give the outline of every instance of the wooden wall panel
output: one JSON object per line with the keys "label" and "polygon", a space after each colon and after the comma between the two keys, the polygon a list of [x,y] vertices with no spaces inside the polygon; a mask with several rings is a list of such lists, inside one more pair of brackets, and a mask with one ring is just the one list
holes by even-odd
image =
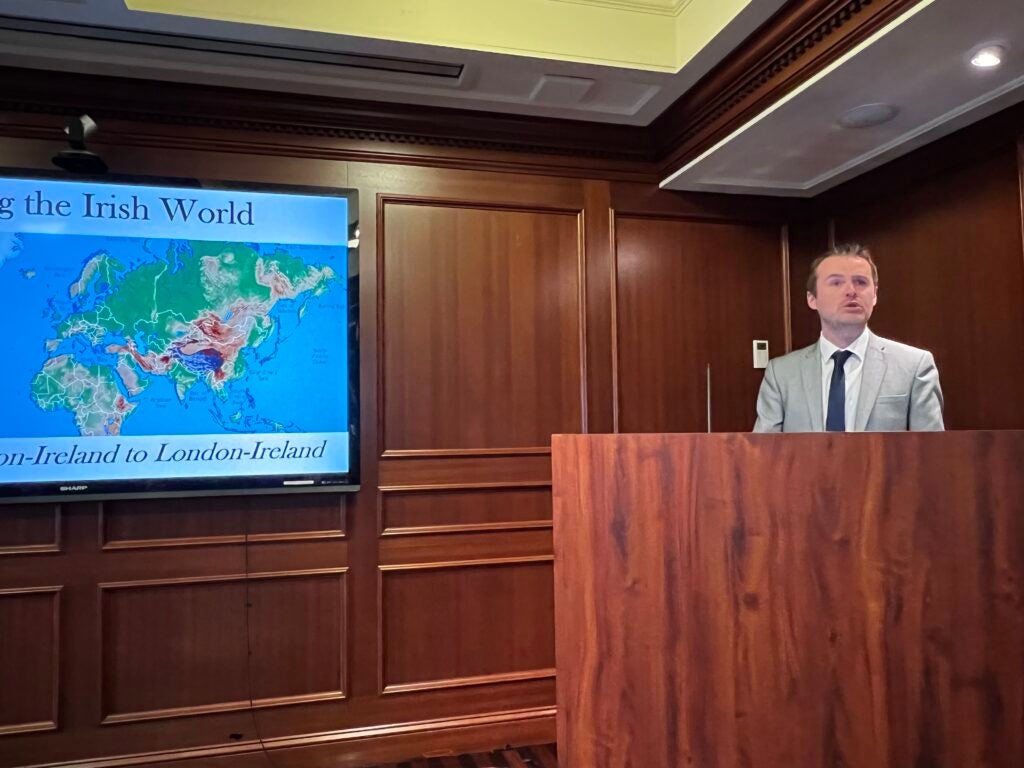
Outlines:
{"label": "wooden wall panel", "polygon": [[254,540],[284,540],[297,538],[340,537],[344,535],[345,506],[348,498],[329,494],[308,494],[304,495],[232,497],[193,497],[182,499],[157,499],[104,502],[102,509],[102,534],[104,547],[109,549],[210,544],[243,541],[247,535]]}
{"label": "wooden wall panel", "polygon": [[711,430],[716,431],[743,431],[751,429],[761,372],[752,368],[752,340],[768,339],[772,350],[781,350],[785,343],[785,329],[782,231],[772,224],[644,218],[620,215],[616,219],[616,278],[618,333],[619,430],[623,432],[691,432],[708,430],[707,395],[707,365],[711,367]]}
{"label": "wooden wall panel", "polygon": [[1024,428],[1024,355],[1018,354],[1024,329],[1024,259],[1021,225],[1021,195],[1015,146],[1007,144],[979,162],[946,171],[919,184],[891,194],[880,188],[867,200],[834,213],[837,241],[856,240],[869,244],[879,268],[879,300],[870,325],[875,332],[934,351],[945,393],[947,427],[961,429]]}
{"label": "wooden wall panel", "polygon": [[538,210],[504,210],[435,205],[413,205],[390,200],[383,207],[384,234],[382,303],[383,351],[383,445],[386,450],[487,449],[547,447],[552,433],[580,431],[582,414],[580,271],[581,247],[578,215]]}
{"label": "wooden wall panel", "polygon": [[106,723],[120,722],[248,708],[249,682],[247,669],[248,645],[246,618],[246,584],[236,579],[191,579],[152,584],[127,584],[107,585],[101,590],[103,716]]}
{"label": "wooden wall panel", "polygon": [[520,488],[512,487],[423,488],[416,490],[399,490],[382,492],[380,510],[382,532],[385,536],[468,531],[496,531],[537,527],[551,527],[551,504],[550,487],[546,483],[533,487]]}
{"label": "wooden wall panel", "polygon": [[551,556],[502,561],[475,561],[445,564],[392,565],[381,568],[382,663],[382,689],[385,693],[554,676],[554,622]]}
{"label": "wooden wall panel", "polygon": [[60,640],[59,622],[61,589],[57,587],[24,589],[0,589],[0,737],[12,734],[56,729],[58,720]]}
{"label": "wooden wall panel", "polygon": [[286,574],[249,580],[249,599],[252,606],[250,613],[249,642],[253,661],[251,669],[253,698],[262,705],[342,698],[347,693],[346,673],[348,626],[346,591],[346,569],[333,569],[325,573]]}
{"label": "wooden wall panel", "polygon": [[175,580],[166,582],[108,584],[102,586],[103,636],[103,710],[105,723],[121,723],[250,708],[250,698],[257,707],[343,698],[346,630],[344,569],[331,569],[326,572],[263,574],[249,576]]}
{"label": "wooden wall panel", "polygon": [[0,555],[36,552],[54,552],[60,550],[61,516],[61,507],[57,504],[13,504],[0,507]]}

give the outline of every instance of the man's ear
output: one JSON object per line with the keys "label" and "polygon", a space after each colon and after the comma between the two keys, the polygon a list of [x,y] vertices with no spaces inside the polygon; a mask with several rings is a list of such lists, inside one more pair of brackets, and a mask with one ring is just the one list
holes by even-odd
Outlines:
{"label": "man's ear", "polygon": [[817,303],[816,296],[812,292],[808,291],[806,294],[807,303],[809,307],[813,310],[817,310]]}

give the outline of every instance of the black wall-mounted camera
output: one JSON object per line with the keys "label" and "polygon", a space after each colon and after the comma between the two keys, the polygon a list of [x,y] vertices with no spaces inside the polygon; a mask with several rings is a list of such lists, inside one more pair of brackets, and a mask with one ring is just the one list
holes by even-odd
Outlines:
{"label": "black wall-mounted camera", "polygon": [[86,141],[98,132],[98,126],[87,114],[82,116],[69,119],[64,129],[65,133],[68,137],[70,148],[60,151],[52,158],[52,162],[58,167],[72,173],[95,175],[105,174],[109,168],[100,156],[87,150]]}

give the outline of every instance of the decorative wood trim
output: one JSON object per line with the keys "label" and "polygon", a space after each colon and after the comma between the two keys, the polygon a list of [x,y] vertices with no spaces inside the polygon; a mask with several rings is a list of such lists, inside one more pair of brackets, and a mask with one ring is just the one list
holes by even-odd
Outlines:
{"label": "decorative wood trim", "polygon": [[[9,555],[26,555],[35,554],[58,553],[62,552],[62,505],[58,503],[53,505],[54,541],[40,544],[5,546],[0,547],[0,556]],[[0,514],[2,514],[2,508],[0,508]]]}
{"label": "decorative wood trim", "polygon": [[629,219],[647,221],[664,221],[678,223],[692,223],[710,225],[759,226],[781,226],[782,217],[770,215],[762,216],[745,216],[710,214],[673,213],[668,211],[650,212],[634,212],[615,208],[612,213],[616,220],[621,219]]}
{"label": "decorative wood trim", "polygon": [[577,257],[577,321],[578,365],[580,416],[580,432],[585,433],[589,432],[588,403],[587,302],[586,227],[586,211],[584,207],[577,215],[577,235],[576,239]]}
{"label": "decorative wood trim", "polygon": [[1018,136],[1017,143],[1018,176],[1020,195],[1020,210],[1021,232],[1022,256],[1022,261],[1024,261],[1024,132]]}
{"label": "decorative wood trim", "polygon": [[621,403],[621,387],[619,361],[619,331],[618,308],[618,251],[617,226],[618,212],[614,206],[610,204],[608,214],[609,218],[610,264],[611,332],[612,403],[612,432],[616,434],[620,433]]}
{"label": "decorative wood trim", "polygon": [[784,352],[788,354],[792,349],[792,313],[790,271],[790,251],[789,224],[784,224],[781,228],[781,263],[784,334]]}
{"label": "decorative wood trim", "polygon": [[[100,643],[98,647],[103,648],[103,631],[102,608],[104,591],[145,587],[178,586],[191,584],[240,582],[283,579],[312,576],[337,575],[341,583],[342,615],[339,689],[287,696],[269,697],[252,700],[243,700],[134,712],[125,712],[103,715],[99,725],[114,725],[201,715],[347,699],[349,690],[347,652],[349,637],[348,617],[349,591],[348,577],[349,566],[303,569],[208,576],[170,578],[101,583],[97,585],[101,618],[99,622]],[[100,699],[100,713],[107,712],[102,685]],[[102,651],[99,666],[99,678],[103,676]]]}
{"label": "decorative wood trim", "polygon": [[347,536],[344,531],[334,530],[300,532],[251,534],[235,534],[201,537],[158,539],[137,539],[109,542],[101,546],[104,551],[193,547],[236,544],[306,541],[315,541],[327,539],[343,539]]}
{"label": "decorative wood trim", "polygon": [[68,116],[86,110],[96,119],[154,123],[177,126],[344,140],[392,147],[403,145],[477,151],[559,155],[568,158],[640,162],[650,159],[645,131],[638,127],[447,108],[321,97],[281,92],[163,82],[156,90],[148,80],[67,73],[51,73],[9,67],[0,69],[0,111]]}
{"label": "decorative wood trim", "polygon": [[550,481],[508,481],[504,482],[454,483],[428,484],[416,484],[381,486],[377,489],[382,493],[397,492],[473,490],[539,488],[552,486]]}
{"label": "decorative wood trim", "polygon": [[442,690],[450,688],[516,682],[549,678],[555,678],[555,668],[548,668],[508,673],[504,673],[410,683],[385,685],[382,690],[383,695],[416,692]]}
{"label": "decorative wood trim", "polygon": [[539,669],[470,677],[422,681],[405,684],[386,684],[384,677],[385,654],[384,649],[384,604],[383,599],[384,575],[389,572],[437,570],[471,567],[512,565],[554,562],[554,555],[516,556],[467,560],[417,563],[379,564],[377,580],[377,643],[379,651],[377,655],[378,689],[382,694],[429,690],[546,678],[554,676],[555,669]]}
{"label": "decorative wood trim", "polygon": [[515,531],[519,530],[548,529],[554,527],[551,520],[528,520],[519,522],[512,521],[492,523],[396,527],[383,529],[379,535],[383,538],[444,534]]}
{"label": "decorative wood trim", "polygon": [[282,571],[271,571],[237,574],[226,574],[210,576],[181,577],[162,579],[152,579],[116,582],[104,582],[97,585],[99,591],[108,590],[138,588],[160,586],[178,586],[187,584],[206,583],[220,583],[252,580],[256,581],[263,580],[336,574],[343,575],[350,571],[347,565],[337,567],[302,569]]}
{"label": "decorative wood trim", "polygon": [[5,726],[0,726],[0,737],[11,735],[39,732],[56,731],[58,727],[55,720],[51,720]]}
{"label": "decorative wood trim", "polygon": [[470,491],[492,491],[534,489],[550,489],[551,485],[550,481],[520,481],[514,482],[471,483],[455,483],[428,485],[384,486],[378,487],[377,506],[378,536],[387,538],[422,535],[476,532],[494,532],[552,528],[554,522],[549,519],[458,524],[395,527],[384,527],[384,495],[391,493],[412,493]]}
{"label": "decorative wood trim", "polygon": [[[98,503],[98,516],[99,548],[103,551],[111,551],[212,546],[219,546],[237,544],[291,542],[300,541],[318,541],[326,539],[347,539],[347,512],[345,496],[338,503],[339,522],[340,527],[336,529],[284,532],[250,533],[152,539],[135,539],[111,540],[107,537],[106,526],[106,504],[102,501]],[[250,521],[246,513],[246,528]]]}
{"label": "decorative wood trim", "polygon": [[[47,768],[126,768],[157,763],[164,765],[181,762],[183,768],[195,765],[194,760],[220,758],[226,768],[234,768],[235,762],[227,762],[233,757],[239,757],[238,768],[251,764],[243,757],[249,754],[288,749],[290,756],[295,756],[295,750],[340,746],[354,742],[362,742],[359,752],[371,759],[382,751],[388,742],[403,739],[413,744],[425,734],[480,731],[486,734],[501,728],[540,728],[554,736],[555,706],[503,711],[457,717],[354,728],[294,736],[267,737],[261,740],[252,739],[227,745],[131,754],[117,757],[71,761],[49,764]],[[411,745],[410,755],[418,750]]]}
{"label": "decorative wood trim", "polygon": [[347,697],[343,690],[289,696],[237,701],[194,706],[161,709],[149,711],[121,713],[104,716],[99,725],[106,726],[203,715],[301,704],[316,703],[327,701],[343,700]]}
{"label": "decorative wood trim", "polygon": [[30,594],[51,594],[53,605],[52,627],[53,637],[51,716],[50,721],[39,721],[6,725],[0,726],[0,737],[10,735],[59,730],[59,721],[61,640],[60,629],[61,595],[63,588],[62,586],[48,586],[0,589],[0,597],[20,596]]}
{"label": "decorative wood trim", "polygon": [[839,58],[920,0],[797,0],[785,7],[658,118],[652,124],[655,155],[660,157],[662,175],[702,151]]}
{"label": "decorative wood trim", "polygon": [[466,560],[441,561],[420,563],[410,563],[382,564],[378,565],[378,570],[381,575],[385,572],[400,571],[436,570],[468,567],[526,564],[531,563],[554,562],[554,555],[531,555],[527,556],[515,556]]}
{"label": "decorative wood trim", "polygon": [[539,213],[573,216],[580,216],[584,210],[578,207],[552,205],[547,205],[542,203],[526,205],[519,203],[508,203],[489,201],[479,201],[450,197],[439,197],[416,195],[405,195],[394,193],[385,193],[380,195],[384,205],[390,204],[423,207],[433,207],[485,211],[534,214]]}
{"label": "decorative wood trim", "polygon": [[[508,456],[541,455],[550,455],[551,451],[550,446],[537,446],[535,447],[492,448],[438,449],[388,449],[381,454],[381,458],[386,459],[420,458],[431,457],[478,457],[487,456],[491,457]],[[383,429],[383,417],[380,421]]]}

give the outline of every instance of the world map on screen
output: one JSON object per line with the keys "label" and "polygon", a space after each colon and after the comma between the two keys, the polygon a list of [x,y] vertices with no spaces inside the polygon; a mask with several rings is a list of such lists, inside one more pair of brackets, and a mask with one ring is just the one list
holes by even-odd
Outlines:
{"label": "world map on screen", "polygon": [[6,360],[0,375],[0,403],[31,403],[33,407],[9,407],[0,425],[1,437],[171,435],[337,432],[346,429],[348,404],[346,344],[337,342],[347,329],[347,252],[344,246],[300,245],[33,233],[0,233],[0,316],[7,325]]}

